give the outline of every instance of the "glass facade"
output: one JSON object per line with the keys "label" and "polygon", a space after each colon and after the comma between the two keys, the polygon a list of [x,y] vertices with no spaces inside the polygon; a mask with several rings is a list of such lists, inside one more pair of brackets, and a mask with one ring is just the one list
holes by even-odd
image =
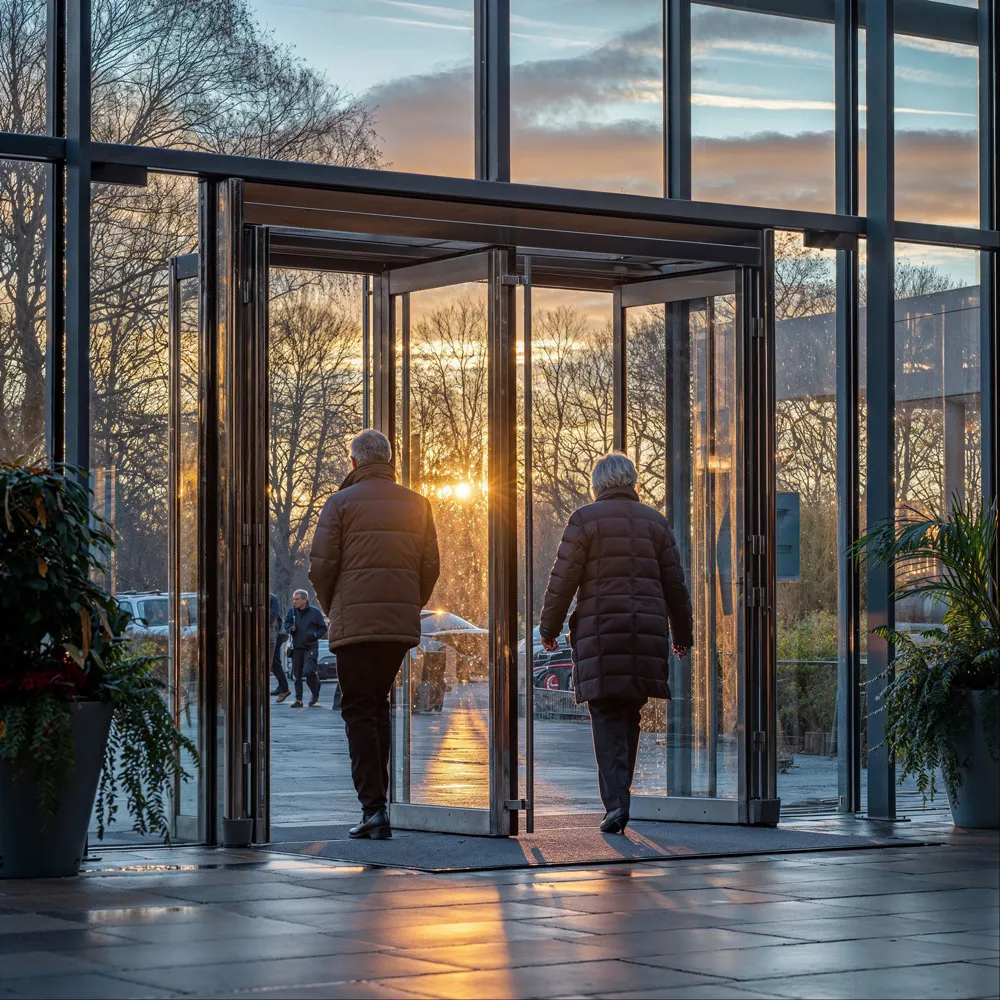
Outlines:
{"label": "glass facade", "polygon": [[691,18],[691,79],[692,197],[702,200],[826,211],[834,210],[835,171],[834,154],[834,37],[833,25],[757,13],[693,4]]}
{"label": "glass facade", "polygon": [[[673,304],[616,306],[627,281],[658,280],[697,265],[758,268],[773,237],[773,452],[757,456],[775,499],[776,583],[772,612],[777,642],[776,720],[759,731],[777,744],[777,795],[787,802],[861,807],[860,787],[872,788],[871,813],[882,816],[893,766],[880,760],[880,781],[854,777],[843,713],[864,673],[866,621],[893,614],[901,625],[937,620],[941,609],[896,606],[849,570],[844,510],[857,511],[861,524],[906,505],[927,512],[996,495],[996,0],[900,4],[887,21],[876,4],[853,26],[812,0],[788,0],[780,14],[752,4],[562,2],[330,0],[287,8],[267,0],[69,3],[65,33],[47,23],[62,4],[0,2],[0,456],[77,461],[90,469],[96,504],[120,536],[105,585],[134,604],[143,643],[159,657],[178,718],[209,747],[204,788],[231,780],[223,758],[243,743],[227,714],[227,743],[217,738],[212,701],[225,703],[234,676],[216,668],[244,642],[221,628],[209,654],[189,637],[217,601],[237,609],[245,593],[204,577],[203,538],[224,524],[220,573],[241,562],[258,515],[228,520],[205,499],[244,488],[237,476],[206,483],[206,420],[235,469],[255,469],[235,429],[245,372],[223,343],[253,303],[253,264],[239,216],[218,210],[221,186],[287,185],[299,203],[276,223],[261,209],[250,225],[324,234],[323,252],[350,258],[342,273],[272,262],[267,391],[254,412],[268,411],[265,562],[281,605],[304,580],[311,521],[346,469],[345,442],[364,422],[395,427],[410,483],[430,498],[442,528],[445,570],[434,605],[490,632],[486,650],[445,651],[445,675],[466,712],[451,730],[397,691],[410,749],[407,802],[447,808],[493,803],[498,702],[489,668],[501,655],[507,607],[491,559],[533,508],[536,606],[566,517],[589,497],[589,468],[598,455],[623,445],[639,464],[642,497],[682,526],[700,621],[697,657],[675,673],[691,712],[650,706],[638,774],[652,795],[728,796],[737,769],[738,666],[754,639],[725,607],[739,602],[736,512],[759,513],[726,473],[739,466],[744,403],[738,335],[755,293],[747,286],[687,311],[686,346],[671,323]],[[531,379],[534,478],[515,527],[497,527],[488,498],[524,479],[494,480],[494,405],[513,396],[491,384],[494,340],[511,320],[498,290],[525,283],[524,260],[550,232],[576,253],[575,273],[551,271],[533,293]],[[381,274],[416,260],[509,244],[515,262],[463,298],[461,287],[380,297]],[[202,836],[221,797],[199,786],[175,793],[178,835]],[[713,256],[712,226],[752,233],[736,265]],[[511,617],[524,657],[538,606]],[[462,782],[434,770],[451,751],[470,768]],[[857,73],[857,129],[837,105]],[[884,455],[888,485],[870,482],[867,455]],[[411,680],[437,668],[431,647],[415,656]],[[91,38],[89,63],[62,48]],[[893,177],[894,207],[877,190],[879,177]],[[845,648],[844,631],[861,630],[861,649]],[[555,735],[537,754],[559,763]],[[198,253],[182,277],[170,261]],[[385,247],[406,237],[408,259]],[[426,213],[389,201],[413,196]],[[628,245],[601,243],[617,227]],[[393,308],[399,342],[384,334]]]}
{"label": "glass facade", "polygon": [[513,0],[510,14],[511,180],[535,184],[656,195],[663,194],[663,42],[660,0],[649,0],[611,5],[594,0],[547,0],[543,3]]}

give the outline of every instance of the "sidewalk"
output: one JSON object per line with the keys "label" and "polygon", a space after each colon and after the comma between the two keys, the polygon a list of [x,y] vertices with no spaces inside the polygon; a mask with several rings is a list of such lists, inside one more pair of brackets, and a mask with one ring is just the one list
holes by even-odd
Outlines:
{"label": "sidewalk", "polygon": [[421,874],[338,864],[299,855],[192,848],[109,851],[78,879],[30,883],[0,881],[0,997],[109,997],[237,996],[270,998],[465,997],[670,997],[697,998],[824,997],[975,998],[1000,995],[997,836],[952,832],[944,823],[897,824],[894,832],[937,844],[719,860],[680,860],[451,875]]}

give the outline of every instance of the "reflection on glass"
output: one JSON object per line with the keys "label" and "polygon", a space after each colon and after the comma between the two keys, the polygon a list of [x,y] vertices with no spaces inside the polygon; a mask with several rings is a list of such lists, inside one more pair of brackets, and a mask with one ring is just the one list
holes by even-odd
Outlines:
{"label": "reflection on glass", "polygon": [[[541,646],[537,623],[548,578],[564,528],[573,510],[592,501],[590,474],[595,461],[613,448],[611,294],[537,288],[532,289],[532,447],[533,607],[527,611],[524,592],[525,526],[524,434],[519,434],[519,555],[520,607],[518,643],[519,718],[525,720],[525,684],[534,685],[534,800],[536,814],[602,811],[588,711],[575,702],[568,639],[565,635],[556,654],[547,654]],[[527,681],[527,618],[532,618],[533,677]],[[522,419],[524,399],[524,340],[519,343],[519,390]],[[519,723],[522,791],[524,787],[525,723]]]}
{"label": "reflection on glass", "polygon": [[710,201],[826,211],[835,210],[834,93],[834,34],[832,24],[694,4],[691,15],[692,105],[692,197]]}
{"label": "reflection on glass", "polygon": [[489,480],[487,440],[487,284],[467,283],[400,296],[396,312],[400,326],[399,375],[400,397],[397,466],[402,482],[429,499],[436,523],[442,572],[422,622],[422,641],[405,662],[396,688],[394,722],[395,801],[458,807],[487,807],[489,803],[489,669],[488,526]]}
{"label": "reflection on glass", "polygon": [[776,233],[775,300],[777,551],[777,632],[778,790],[784,813],[835,809],[838,805],[837,734],[838,662],[837,613],[838,596],[836,362],[836,253],[806,249],[799,234]]}
{"label": "reflection on glass", "polygon": [[7,0],[0,8],[0,132],[41,133],[46,132],[46,60],[47,0]]}
{"label": "reflection on glass", "polygon": [[897,218],[924,222],[978,227],[979,223],[979,73],[978,50],[975,46],[905,35],[895,35],[895,155]]}
{"label": "reflection on glass", "polygon": [[[923,515],[939,515],[958,504],[979,503],[982,482],[980,353],[978,253],[974,251],[900,245],[896,247],[895,398],[895,472],[897,508],[907,507]],[[941,621],[945,608],[931,599],[915,598],[896,602],[897,621],[915,627]]]}
{"label": "reflection on glass", "polygon": [[134,16],[132,0],[106,0],[94,5],[92,38],[94,62],[92,91],[95,139],[111,142],[189,148],[272,159],[316,162],[472,177],[474,164],[473,6],[471,0],[437,0],[431,5],[395,0],[319,0],[306,4],[290,4],[275,0],[249,0],[238,3],[190,3],[143,7],[143,16]]}
{"label": "reflection on glass", "polygon": [[45,201],[45,167],[39,164],[0,159],[0,277],[0,420],[4,429],[0,437],[0,459],[10,462],[23,455],[33,462],[41,460],[45,452],[46,342],[45,254],[47,215],[43,208]]}
{"label": "reflection on glass", "polygon": [[663,193],[663,101],[661,3],[657,0],[633,0],[629,3],[604,4],[596,0],[511,0],[511,174],[514,181],[568,187],[659,195]]}
{"label": "reflection on glass", "polygon": [[[644,365],[627,365],[628,426],[658,428],[646,438],[672,441],[661,450],[673,460],[643,461],[643,488],[647,502],[659,496],[676,537],[694,608],[695,648],[683,662],[671,658],[670,681],[672,701],[651,701],[645,706],[633,793],[650,795],[735,797],[738,789],[738,677],[742,638],[737,596],[742,522],[737,410],[739,361],[735,333],[735,303],[731,296],[632,311],[627,320],[629,358],[647,357]],[[646,369],[653,364],[663,378],[651,379]],[[650,412],[665,414],[646,425]]]}

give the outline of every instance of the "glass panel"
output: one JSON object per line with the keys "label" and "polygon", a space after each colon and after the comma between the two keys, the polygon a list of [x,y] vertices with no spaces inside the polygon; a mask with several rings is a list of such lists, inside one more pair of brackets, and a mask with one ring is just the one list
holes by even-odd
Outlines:
{"label": "glass panel", "polygon": [[692,85],[692,192],[694,199],[833,212],[835,207],[834,95],[834,32],[831,24],[693,4],[691,21]]}
{"label": "glass panel", "polygon": [[663,191],[663,136],[662,29],[660,0],[634,0],[627,4],[610,4],[592,0],[511,0],[511,174],[514,181],[567,187],[661,195]]}
{"label": "glass panel", "polygon": [[[397,681],[394,720],[395,801],[454,807],[488,807],[490,745],[489,592],[487,406],[487,283],[473,282],[409,294],[408,360],[400,381],[400,395],[408,394],[398,427],[402,444],[397,464],[405,484],[429,498],[436,524],[441,560],[441,576],[422,619],[422,641],[406,661]],[[463,620],[453,627],[446,627],[451,615]],[[401,301],[397,299],[397,317],[402,317]]]}
{"label": "glass panel", "polygon": [[46,0],[6,0],[0,7],[0,131],[24,133],[43,133],[47,131],[46,62],[47,6]]}
{"label": "glass panel", "polygon": [[641,447],[642,487],[647,502],[660,502],[674,530],[694,607],[695,647],[685,661],[670,660],[671,702],[649,702],[643,711],[642,732],[634,784],[635,794],[734,797],[738,794],[739,668],[742,658],[742,631],[737,582],[740,578],[742,519],[741,461],[739,447],[740,355],[735,326],[735,298],[725,297],[628,311],[628,428],[646,427],[641,443],[636,435],[628,451]]}
{"label": "glass panel", "polygon": [[838,653],[837,639],[838,561],[837,517],[836,324],[836,252],[805,249],[800,234],[777,233],[775,249],[776,355],[777,601],[778,790],[783,816],[838,808],[837,733]]}
{"label": "glass panel", "polygon": [[[146,188],[101,184],[93,185],[91,312],[91,441],[95,509],[113,525],[118,541],[102,583],[136,619],[127,631],[137,651],[159,658],[161,680],[168,682],[168,644],[169,404],[169,259],[197,248],[197,181],[184,177],[151,173]],[[104,839],[114,843],[145,839],[131,831],[132,820],[123,801]]]}
{"label": "glass panel", "polygon": [[[173,444],[177,495],[173,498],[176,538],[171,558],[177,560],[171,592],[169,647],[170,678],[169,682],[176,722],[181,730],[197,744],[199,735],[200,685],[198,624],[200,597],[198,566],[199,553],[200,413],[201,397],[199,306],[200,283],[197,276],[179,280],[177,290],[177,344],[172,358],[179,368],[174,374],[176,389]],[[179,839],[199,839],[199,789],[196,782],[178,783],[174,791],[175,812],[179,816],[175,836]],[[185,750],[181,762],[190,773],[195,773],[194,763]]]}
{"label": "glass panel", "polygon": [[[362,428],[362,280],[352,274],[271,268],[268,345],[270,426],[269,451],[270,590],[282,621],[292,606],[292,593],[301,587],[315,606],[316,598],[308,579],[310,548],[321,508],[350,471],[349,442]],[[316,655],[322,711],[311,712],[292,709],[293,698],[270,704],[270,786],[272,836],[278,837],[282,828],[357,821],[358,804],[350,773],[347,739],[338,708],[336,659],[325,636],[319,641]],[[286,636],[276,621],[271,624],[273,690],[296,687]],[[305,684],[300,691],[309,699]]]}
{"label": "glass panel", "polygon": [[[613,447],[612,302],[611,294],[537,288],[532,288],[533,568],[533,656],[535,813],[603,812],[594,761],[594,752],[587,706],[576,704],[567,636],[557,654],[547,654],[541,647],[537,626],[547,582],[564,529],[573,510],[592,501],[590,473],[595,462]],[[526,647],[526,617],[522,612],[518,640],[520,719],[525,719]],[[519,479],[521,535],[524,539],[524,465]],[[522,609],[525,546],[519,545]],[[519,724],[521,742],[520,758],[523,769],[525,724]],[[519,454],[523,463],[523,433],[519,441]],[[524,359],[522,340],[520,362]]]}
{"label": "glass panel", "polygon": [[[982,488],[981,423],[979,254],[975,251],[896,244],[896,465],[897,505],[937,516],[957,503],[978,503]],[[923,623],[940,622],[944,607],[915,599],[897,603],[897,620],[917,627]]]}
{"label": "glass panel", "polygon": [[46,213],[45,208],[46,167],[38,164],[0,159],[0,459],[7,461],[23,456],[33,461],[41,461],[45,452],[46,315],[45,258]]}
{"label": "glass panel", "polygon": [[327,0],[291,5],[275,0],[248,0],[244,3],[194,3],[144,10],[144,16],[136,17],[118,0],[93,5],[93,97],[95,138],[106,141],[200,149],[259,157],[464,176],[474,173],[473,10],[471,0],[437,0],[432,6],[388,0]]}
{"label": "glass panel", "polygon": [[978,50],[975,46],[898,34],[895,38],[895,153],[897,218],[922,222],[979,227],[978,93],[979,79]]}

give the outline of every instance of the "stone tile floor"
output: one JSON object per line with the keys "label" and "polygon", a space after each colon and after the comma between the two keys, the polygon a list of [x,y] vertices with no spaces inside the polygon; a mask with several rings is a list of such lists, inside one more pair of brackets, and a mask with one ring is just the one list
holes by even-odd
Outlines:
{"label": "stone tile floor", "polygon": [[459,997],[868,998],[975,998],[1000,996],[1000,842],[995,834],[956,833],[939,820],[897,825],[914,843],[883,849],[440,875],[347,866],[302,856],[197,848],[107,851],[76,880],[0,883],[0,997],[210,997],[317,998]]}

